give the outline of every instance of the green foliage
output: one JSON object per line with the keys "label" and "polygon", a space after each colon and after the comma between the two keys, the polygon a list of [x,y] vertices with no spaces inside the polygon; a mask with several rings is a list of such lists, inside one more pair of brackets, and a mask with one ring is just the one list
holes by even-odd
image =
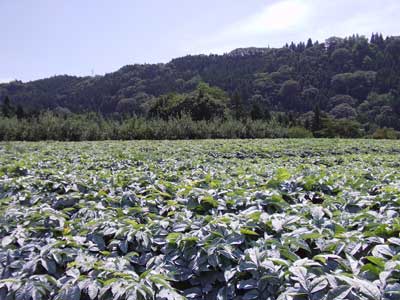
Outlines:
{"label": "green foliage", "polygon": [[237,120],[230,117],[196,121],[191,116],[184,113],[179,117],[164,119],[159,118],[149,119],[138,117],[132,117],[121,120],[105,119],[100,116],[93,114],[79,115],[75,114],[59,116],[51,112],[43,112],[36,118],[18,120],[16,117],[10,118],[0,118],[0,140],[10,141],[21,140],[31,141],[48,140],[80,141],[87,140],[121,140],[144,139],[195,139],[218,138],[278,138],[287,137],[287,128],[277,123],[273,120],[253,120],[249,119]]}
{"label": "green foliage", "polygon": [[244,117],[244,106],[242,98],[238,90],[236,90],[233,95],[231,101],[231,109],[232,107],[234,117],[238,120]]}
{"label": "green foliage", "polygon": [[6,117],[12,117],[14,112],[13,111],[13,106],[12,108],[10,100],[8,96],[6,96],[4,100],[2,105],[2,109],[1,111],[3,116]]}
{"label": "green foliage", "polygon": [[359,138],[364,135],[361,124],[354,120],[341,119],[339,120],[333,120],[329,118],[323,118],[323,126],[321,130],[314,132],[315,137],[333,138],[337,137],[344,138]]}
{"label": "green foliage", "polygon": [[300,86],[298,82],[293,80],[286,80],[282,85],[279,92],[279,95],[282,100],[282,103],[285,103],[289,109],[293,109],[298,105],[298,101],[300,94],[301,91]]}
{"label": "green foliage", "polygon": [[330,57],[333,65],[336,71],[340,72],[338,73],[345,72],[351,70],[352,66],[352,55],[350,51],[348,49],[344,48],[339,48],[335,50],[334,50]]}
{"label": "green foliage", "polygon": [[317,104],[314,108],[313,112],[313,116],[311,126],[313,132],[320,130],[322,127],[321,112],[319,104]]}
{"label": "green foliage", "polygon": [[0,300],[86,300],[285,299],[397,299],[400,279],[400,241],[398,149],[398,141],[351,140],[259,140],[156,141],[0,143]]}
{"label": "green foliage", "polygon": [[290,127],[288,130],[288,137],[291,138],[309,138],[313,137],[313,136],[312,132],[302,127],[294,126],[296,127]]}
{"label": "green foliage", "polygon": [[352,119],[356,117],[356,110],[347,103],[343,103],[336,106],[329,112],[334,118],[339,119]]}
{"label": "green foliage", "polygon": [[184,114],[189,114],[194,121],[206,120],[210,120],[217,117],[222,118],[227,108],[228,98],[224,91],[218,88],[210,86],[202,81],[198,86],[196,90],[188,94],[171,94],[162,96],[155,100],[155,102],[149,110],[150,116],[159,117],[166,120],[172,117],[180,117]]}
{"label": "green foliage", "polygon": [[[0,84],[1,117],[8,118],[16,117],[24,124],[33,122],[48,110],[74,121],[72,125],[85,123],[82,114],[94,113],[104,118],[114,132],[114,123],[123,123],[128,119],[152,120],[147,124],[154,123],[160,126],[159,119],[166,121],[188,116],[195,121],[209,121],[232,118],[237,120],[239,124],[250,118],[254,121],[276,119],[284,126],[304,126],[313,132],[332,129],[324,128],[320,118],[332,116],[337,119],[347,119],[359,122],[370,136],[378,128],[385,127],[400,131],[400,60],[398,52],[400,41],[398,37],[384,37],[380,34],[373,34],[370,40],[362,36],[355,35],[345,38],[331,37],[321,44],[310,39],[305,43],[292,43],[282,48],[242,48],[223,55],[200,55],[181,57],[164,64],[128,65],[115,72],[103,76],[87,77],[59,76],[28,82],[14,81],[7,84]],[[79,129],[77,135],[67,139],[81,139],[83,129]],[[10,131],[5,135],[14,137],[16,130],[5,125]],[[105,132],[105,137],[118,136],[118,133]],[[330,133],[325,136],[342,136],[342,133]],[[90,124],[91,130],[96,131],[97,124]],[[314,110],[315,120],[308,118]],[[301,124],[296,120],[305,120]]]}
{"label": "green foliage", "polygon": [[373,133],[372,137],[375,139],[400,139],[400,132],[395,130],[391,128],[379,128]]}

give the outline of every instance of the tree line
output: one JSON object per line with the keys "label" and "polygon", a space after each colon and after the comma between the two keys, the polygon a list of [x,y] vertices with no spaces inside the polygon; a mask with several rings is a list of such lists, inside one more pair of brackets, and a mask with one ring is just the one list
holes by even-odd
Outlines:
{"label": "tree line", "polygon": [[0,141],[22,141],[58,140],[62,141],[109,140],[158,139],[211,139],[220,138],[224,139],[237,138],[310,138],[314,137],[327,138],[359,138],[396,139],[400,138],[400,133],[390,128],[379,128],[371,135],[366,132],[354,121],[346,119],[334,120],[321,112],[317,105],[307,126],[288,113],[274,113],[262,118],[247,117],[237,118],[235,111],[223,116],[216,114],[208,119],[197,119],[191,114],[183,111],[179,114],[174,114],[167,116],[157,113],[155,117],[148,118],[133,116],[125,116],[118,118],[108,118],[93,112],[80,114],[63,111],[53,111],[49,110],[28,114],[22,110],[9,105],[2,105],[2,111],[3,115],[0,119]]}

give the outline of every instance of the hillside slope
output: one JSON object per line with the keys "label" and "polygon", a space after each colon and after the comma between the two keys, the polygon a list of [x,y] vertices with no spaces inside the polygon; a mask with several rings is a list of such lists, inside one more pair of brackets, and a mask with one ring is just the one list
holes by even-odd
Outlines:
{"label": "hillside slope", "polygon": [[25,111],[62,108],[76,113],[87,112],[96,112],[106,116],[113,114],[132,114],[146,116],[151,107],[161,95],[172,93],[183,94],[193,92],[201,81],[224,90],[231,99],[235,93],[240,96],[244,111],[249,113],[254,105],[263,110],[287,112],[302,114],[310,111],[317,105],[325,112],[336,118],[357,118],[361,123],[372,122],[382,126],[400,128],[400,37],[384,37],[375,33],[370,40],[356,35],[345,39],[333,37],[322,43],[309,41],[305,43],[287,45],[279,49],[261,48],[249,48],[237,49],[224,55],[204,55],[188,56],[175,59],[166,64],[127,65],[115,72],[100,76],[91,77],[59,76],[25,83],[18,81],[0,85],[0,103],[8,96],[14,105],[21,105]]}

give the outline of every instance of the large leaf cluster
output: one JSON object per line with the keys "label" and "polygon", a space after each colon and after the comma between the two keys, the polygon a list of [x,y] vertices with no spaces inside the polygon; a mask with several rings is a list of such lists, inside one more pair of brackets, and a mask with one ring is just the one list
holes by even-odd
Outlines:
{"label": "large leaf cluster", "polygon": [[397,142],[321,140],[284,140],[224,141],[204,141],[150,142],[26,143],[0,144],[0,299],[12,300],[145,299],[234,299],[239,300],[262,299],[400,299],[400,201],[399,146]]}

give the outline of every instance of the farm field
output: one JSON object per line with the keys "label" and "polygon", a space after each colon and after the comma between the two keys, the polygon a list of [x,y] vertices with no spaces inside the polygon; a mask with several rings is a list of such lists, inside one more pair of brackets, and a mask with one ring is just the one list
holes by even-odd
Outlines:
{"label": "farm field", "polygon": [[400,299],[400,142],[394,141],[305,139],[301,140],[239,140],[98,142],[0,143],[0,300],[76,300],[219,299],[249,300],[254,299],[372,299]]}

